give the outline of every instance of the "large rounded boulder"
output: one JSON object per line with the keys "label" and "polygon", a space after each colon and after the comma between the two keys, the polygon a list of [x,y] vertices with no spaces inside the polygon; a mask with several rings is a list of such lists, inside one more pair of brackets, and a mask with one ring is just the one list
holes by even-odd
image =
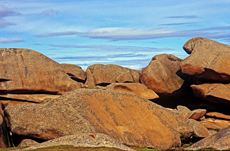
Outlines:
{"label": "large rounded boulder", "polygon": [[187,139],[194,135],[194,130],[185,119],[175,112],[164,108],[148,100],[129,93],[97,89],[79,89],[74,91],[65,93],[61,97],[51,100],[44,104],[23,104],[9,105],[4,109],[8,120],[8,126],[13,134],[14,135],[21,135],[44,140],[48,140],[67,135],[70,135],[80,133],[104,133],[125,144],[131,146],[141,146],[152,147],[161,149],[165,149],[173,147],[180,146],[182,139]]}
{"label": "large rounded boulder", "polygon": [[[63,66],[49,58],[40,53],[33,50],[27,49],[22,49],[12,48],[8,49],[4,48],[0,48],[0,95],[1,99],[6,101],[10,101],[14,103],[19,102],[39,102],[43,99],[48,97],[55,98],[55,95],[74,90],[81,87],[82,83],[75,80],[70,77],[68,73],[72,73],[66,71]],[[74,72],[74,70],[71,71]]]}
{"label": "large rounded boulder", "polygon": [[148,88],[159,94],[169,95],[174,94],[178,94],[179,90],[182,86],[184,82],[184,81],[181,76],[182,75],[180,71],[180,63],[182,60],[172,55],[164,54],[160,54],[162,55],[157,55],[152,58],[152,60],[147,67],[142,69],[141,75],[140,77],[141,83],[145,84]]}
{"label": "large rounded boulder", "polygon": [[182,72],[204,81],[218,81],[225,82],[230,81],[230,46],[228,45],[222,44],[212,40],[198,37],[199,38],[195,38],[191,39],[185,43],[183,47],[184,49],[190,56],[183,60],[180,65],[181,69]]}

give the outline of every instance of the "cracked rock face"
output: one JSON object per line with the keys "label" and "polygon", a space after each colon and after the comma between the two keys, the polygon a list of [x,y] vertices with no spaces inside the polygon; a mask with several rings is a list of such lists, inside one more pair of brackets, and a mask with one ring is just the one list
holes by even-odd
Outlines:
{"label": "cracked rock face", "polygon": [[194,132],[192,127],[177,113],[164,108],[150,101],[132,94],[107,90],[87,89],[79,89],[74,91],[65,93],[61,97],[51,100],[44,104],[24,104],[8,105],[5,109],[8,121],[8,125],[14,134],[22,135],[45,140],[49,140],[63,136],[79,133],[103,133],[125,144],[132,146],[140,146],[153,147],[161,149],[165,149],[181,145],[181,138],[189,138]]}
{"label": "cracked rock face", "polygon": [[203,99],[214,103],[227,105],[230,106],[230,84],[212,83],[204,83],[206,84],[196,85],[191,85],[193,92],[196,96]]}
{"label": "cracked rock face", "polygon": [[125,68],[121,66],[110,64],[106,65],[100,64],[96,64],[89,66],[86,70],[87,77],[86,86],[87,84],[89,88],[95,88],[96,84],[97,85],[105,86],[109,84],[118,82],[119,83],[128,82],[135,83],[139,83],[140,71],[136,70],[128,69],[130,68]]}
{"label": "cracked rock face", "polygon": [[230,66],[229,68],[230,60],[230,46],[228,45],[222,44],[212,40],[203,38],[194,38],[187,41],[183,47],[184,49],[190,56],[180,62],[181,72],[192,76],[199,79],[207,81],[213,81],[226,82],[230,81]]}
{"label": "cracked rock face", "polygon": [[20,49],[12,48],[8,49],[4,48],[0,48],[0,96],[3,103],[9,101],[13,103],[22,102],[39,102],[43,99],[47,97],[55,98],[55,95],[74,90],[81,87],[81,83],[74,80],[69,76],[63,66],[47,57],[42,54],[32,50],[26,49]]}

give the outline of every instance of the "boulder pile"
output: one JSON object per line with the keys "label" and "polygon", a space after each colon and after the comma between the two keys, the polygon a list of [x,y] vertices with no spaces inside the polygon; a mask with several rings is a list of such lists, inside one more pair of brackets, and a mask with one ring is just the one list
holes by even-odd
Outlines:
{"label": "boulder pile", "polygon": [[230,136],[228,132],[230,127],[230,61],[230,46],[222,44],[212,40],[198,37],[189,40],[183,47],[190,56],[183,60],[172,55],[164,54],[154,56],[148,66],[139,71],[112,64],[107,65],[97,64],[91,65],[84,71],[79,66],[70,64],[60,64],[33,50],[12,48],[0,48],[0,101],[1,105],[0,112],[0,148],[14,145],[31,147],[17,150],[28,150],[51,146],[64,145],[72,145],[76,147],[104,147],[117,148],[123,150],[133,150],[132,147],[146,147],[160,149],[177,149],[188,143],[196,143],[186,149],[200,149],[206,147],[210,147],[218,149],[230,149],[229,145],[226,145]]}

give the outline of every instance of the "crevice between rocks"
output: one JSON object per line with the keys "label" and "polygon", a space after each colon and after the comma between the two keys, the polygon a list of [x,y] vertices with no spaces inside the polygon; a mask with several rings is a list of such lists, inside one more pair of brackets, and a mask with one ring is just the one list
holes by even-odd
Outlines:
{"label": "crevice between rocks", "polygon": [[15,94],[44,94],[55,95],[59,95],[61,94],[57,91],[47,91],[42,89],[38,90],[34,90],[22,89],[15,89],[11,90],[0,90],[0,95]]}
{"label": "crevice between rocks", "polygon": [[30,101],[28,100],[16,99],[4,97],[0,97],[0,101],[1,100],[5,101],[3,100],[11,101],[22,102],[35,103],[39,103],[41,102]]}
{"label": "crevice between rocks", "polygon": [[0,82],[5,82],[10,81],[12,80],[0,78]]}
{"label": "crevice between rocks", "polygon": [[65,73],[73,80],[81,83],[85,83],[86,81],[86,79],[84,80],[78,78],[74,75],[70,73]]}

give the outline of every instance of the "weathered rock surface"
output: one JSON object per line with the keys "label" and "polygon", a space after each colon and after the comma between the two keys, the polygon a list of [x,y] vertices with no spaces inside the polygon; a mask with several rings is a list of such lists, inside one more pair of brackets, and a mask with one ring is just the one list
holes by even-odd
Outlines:
{"label": "weathered rock surface", "polygon": [[47,99],[54,99],[59,97],[62,95],[52,94],[54,95],[48,94],[8,94],[4,95],[1,95],[2,98],[1,102],[4,104],[10,103],[14,104],[27,103],[40,103]]}
{"label": "weathered rock surface", "polygon": [[107,90],[87,89],[80,89],[66,93],[60,97],[52,100],[45,104],[24,104],[8,105],[5,109],[8,119],[8,124],[10,127],[13,134],[22,135],[47,140],[53,139],[61,136],[79,133],[104,133],[125,144],[132,146],[143,146],[164,149],[181,145],[181,140],[187,139],[194,134],[193,128],[183,119],[177,113],[162,107],[150,101],[132,94]]}
{"label": "weathered rock surface", "polygon": [[215,118],[219,119],[223,119],[230,120],[230,116],[222,113],[216,112],[208,112],[210,113],[206,113],[206,116]]}
{"label": "weathered rock surface", "polygon": [[230,60],[230,46],[222,44],[212,40],[203,38],[194,38],[187,41],[183,47],[184,49],[190,56],[183,60],[180,65],[182,73],[188,74],[199,79],[205,80],[208,81],[224,81],[222,82],[230,81],[230,66],[229,68]]}
{"label": "weathered rock surface", "polygon": [[199,141],[191,146],[185,149],[190,150],[198,150],[198,149],[211,147],[219,150],[226,150],[230,149],[230,127],[226,127],[228,128],[223,129],[215,134],[211,136],[205,138]]}
{"label": "weathered rock surface", "polygon": [[187,106],[178,105],[177,108],[178,109],[173,111],[177,112],[183,119],[187,119],[185,120],[189,119],[190,113],[191,115],[191,110],[186,107]]}
{"label": "weathered rock surface", "polygon": [[192,128],[193,128],[195,136],[198,137],[208,137],[209,136],[209,132],[207,128],[201,123],[193,119],[188,119],[187,121]]}
{"label": "weathered rock surface", "polygon": [[23,149],[19,149],[18,151],[23,150],[34,150],[36,149],[48,147],[55,146],[65,145],[77,147],[102,147],[115,148],[128,151],[136,151],[126,146],[115,140],[109,136],[104,134],[96,133],[87,134],[85,133],[80,133],[78,134],[65,136],[48,141]]}
{"label": "weathered rock surface", "polygon": [[176,110],[172,110],[177,113],[184,119],[192,119],[197,120],[203,117],[206,113],[206,109],[196,109],[192,111],[185,106],[179,105],[178,105]]}
{"label": "weathered rock surface", "polygon": [[229,126],[230,126],[230,121],[228,120],[217,119],[211,118],[206,118],[208,119],[204,119],[200,122],[204,125],[205,125],[206,128],[216,130],[220,130]]}
{"label": "weathered rock surface", "polygon": [[30,139],[23,139],[17,147],[30,146],[31,146],[39,144],[39,143],[34,140]]}
{"label": "weathered rock surface", "polygon": [[94,88],[96,84],[97,85],[107,85],[109,84],[118,82],[119,83],[128,82],[139,83],[139,81],[140,71],[130,69],[126,68],[116,65],[111,64],[107,65],[99,64],[95,64],[90,66],[86,69],[87,80],[86,81],[86,86],[87,84],[89,88]]}
{"label": "weathered rock surface", "polygon": [[179,76],[178,76],[180,68],[180,65],[181,59],[178,58],[172,55],[164,54],[160,54],[162,55],[156,55],[156,56],[152,58],[152,60],[147,67],[142,69],[142,72],[140,77],[141,83],[145,84],[149,89],[151,89],[157,93],[164,94],[170,94],[174,93],[181,88],[184,82],[184,80]]}
{"label": "weathered rock surface", "polygon": [[219,104],[230,105],[230,84],[212,83],[204,83],[206,84],[196,85],[191,85],[191,87],[193,91],[194,94],[198,97],[211,102]]}
{"label": "weathered rock surface", "polygon": [[[20,49],[12,48],[8,49],[4,48],[0,48],[0,94],[1,100],[9,100],[12,98],[8,98],[10,94],[14,94],[14,97],[12,99],[12,103],[15,101],[22,102],[31,100],[21,100],[22,98],[20,94],[24,95],[26,94],[30,95],[35,94],[46,94],[50,95],[61,94],[81,87],[81,83],[75,81],[70,78],[63,69],[61,65],[47,57],[35,51],[27,49]],[[15,97],[17,93],[20,97]]]}
{"label": "weathered rock surface", "polygon": [[188,119],[192,119],[197,120],[201,118],[206,114],[207,110],[205,109],[198,109],[194,110],[190,113],[188,117],[190,118]]}
{"label": "weathered rock surface", "polygon": [[4,148],[9,147],[11,146],[10,141],[9,134],[7,128],[6,123],[4,119],[5,117],[4,118],[4,113],[1,102],[0,105],[0,148]]}
{"label": "weathered rock surface", "polygon": [[134,94],[143,98],[151,100],[154,99],[159,98],[159,97],[153,90],[146,88],[148,87],[144,85],[139,83],[114,83],[109,85],[105,88],[108,90],[111,90],[116,91],[129,93]]}
{"label": "weathered rock surface", "polygon": [[71,78],[72,79],[76,81],[83,82],[86,80],[86,74],[83,69],[79,66],[72,64],[61,64],[61,65],[63,69]]}

